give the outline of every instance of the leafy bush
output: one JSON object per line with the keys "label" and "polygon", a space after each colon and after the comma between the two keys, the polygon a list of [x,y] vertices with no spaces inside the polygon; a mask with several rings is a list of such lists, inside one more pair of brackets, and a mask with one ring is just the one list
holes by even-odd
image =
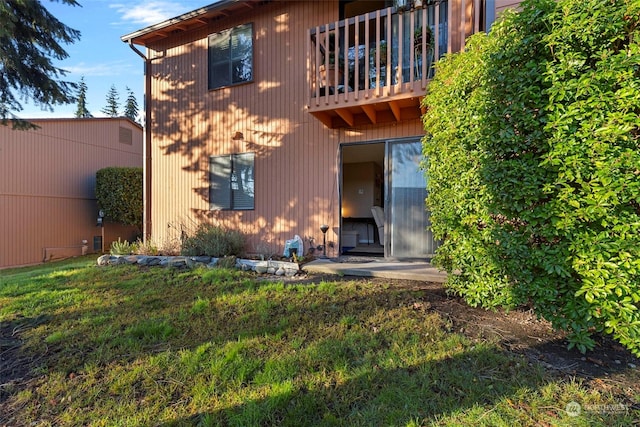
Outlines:
{"label": "leafy bush", "polygon": [[203,255],[215,257],[222,257],[232,255],[238,256],[243,253],[245,245],[245,237],[241,232],[233,230],[229,230],[209,224],[200,224],[197,228],[193,235],[185,238],[182,244],[181,254],[188,256],[198,256]]}
{"label": "leafy bush", "polygon": [[112,242],[110,250],[110,255],[129,255],[137,252],[137,245],[134,243],[129,243],[127,240],[121,241],[119,237],[117,241]]}
{"label": "leafy bush", "polygon": [[445,241],[434,261],[451,273],[448,286],[471,304],[487,307],[528,304],[557,327],[570,331],[570,344],[583,351],[594,346],[593,332],[606,332],[635,353],[640,354],[640,149],[640,6],[637,2],[585,0],[527,0],[519,14],[509,13],[486,35],[472,36],[466,52],[447,57],[437,65],[437,72],[426,99],[424,152],[428,160],[428,201],[435,235]]}
{"label": "leafy bush", "polygon": [[142,229],[143,213],[143,168],[111,167],[98,170],[96,174],[96,197],[98,201],[98,207],[105,212],[105,217],[113,221],[127,225],[132,225]]}

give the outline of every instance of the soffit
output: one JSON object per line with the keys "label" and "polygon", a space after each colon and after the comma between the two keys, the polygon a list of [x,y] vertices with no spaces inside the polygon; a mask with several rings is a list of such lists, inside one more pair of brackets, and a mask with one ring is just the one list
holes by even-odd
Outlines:
{"label": "soffit", "polygon": [[232,15],[249,11],[263,4],[269,3],[272,0],[222,0],[217,2],[192,11],[179,16],[145,28],[121,37],[122,41],[131,43],[143,46],[147,46],[151,43],[161,40],[177,33],[186,32],[207,26],[211,23],[228,17]]}

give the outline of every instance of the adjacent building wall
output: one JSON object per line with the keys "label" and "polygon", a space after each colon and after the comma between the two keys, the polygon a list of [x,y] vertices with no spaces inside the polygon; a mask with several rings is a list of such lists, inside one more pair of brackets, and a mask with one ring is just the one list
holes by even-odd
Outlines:
{"label": "adjacent building wall", "polygon": [[0,268],[31,264],[82,253],[83,240],[87,241],[87,252],[94,252],[93,237],[102,235],[102,230],[96,226],[97,210],[95,195],[95,176],[98,169],[111,166],[142,167],[142,127],[126,118],[89,118],[83,119],[41,119],[30,120],[41,128],[34,130],[12,130],[10,126],[0,126]]}
{"label": "adjacent building wall", "polygon": [[496,17],[497,16],[498,16],[503,12],[508,9],[517,9],[522,1],[523,0],[495,0]]}
{"label": "adjacent building wall", "polygon": [[[308,98],[306,36],[308,28],[336,21],[338,17],[338,2],[318,1],[295,2],[274,2],[212,23],[198,32],[172,36],[155,43],[147,53],[152,60],[150,106],[152,110],[152,238],[157,241],[177,239],[183,231],[190,232],[202,221],[242,230],[250,238],[248,250],[281,253],[286,240],[296,235],[322,241],[321,224],[329,224],[328,240],[337,243],[339,230],[338,157],[340,143],[423,135],[420,119],[397,124],[344,130],[330,130],[308,113],[305,105]],[[207,90],[207,35],[248,22],[254,22],[254,82],[211,91]],[[209,155],[255,152],[255,211],[210,211],[208,197],[208,169]]]}

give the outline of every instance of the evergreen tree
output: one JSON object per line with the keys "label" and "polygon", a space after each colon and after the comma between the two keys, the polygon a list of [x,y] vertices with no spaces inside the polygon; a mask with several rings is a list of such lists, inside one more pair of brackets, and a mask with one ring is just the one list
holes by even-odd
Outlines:
{"label": "evergreen tree", "polygon": [[[15,112],[22,111],[23,107],[18,98],[29,99],[37,105],[52,111],[54,105],[68,104],[74,102],[75,83],[59,80],[68,73],[52,64],[52,59],[61,60],[67,58],[68,54],[61,45],[73,43],[80,38],[80,32],[65,25],[57,19],[38,1],[3,0],[0,4],[0,61],[0,125],[8,125],[11,119],[17,119]],[[28,128],[34,126],[23,120],[13,120],[13,128]],[[79,5],[75,0],[60,0],[64,3],[73,6]]]}
{"label": "evergreen tree", "polygon": [[87,86],[84,80],[84,75],[80,80],[78,87],[77,108],[75,113],[75,117],[79,118],[88,117],[92,117],[92,116],[87,107],[86,95],[87,91]]}
{"label": "evergreen tree", "polygon": [[139,111],[137,101],[133,92],[129,87],[126,87],[127,94],[128,94],[126,99],[124,115],[133,121],[137,121],[138,111]]}
{"label": "evergreen tree", "polygon": [[119,95],[115,85],[112,85],[107,94],[106,100],[107,104],[101,111],[105,114],[110,117],[118,117],[119,101]]}

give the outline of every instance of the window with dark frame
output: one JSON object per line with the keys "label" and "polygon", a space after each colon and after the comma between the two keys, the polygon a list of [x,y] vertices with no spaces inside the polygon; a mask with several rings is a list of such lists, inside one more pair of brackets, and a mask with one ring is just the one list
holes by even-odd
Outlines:
{"label": "window with dark frame", "polygon": [[208,86],[209,90],[253,81],[253,24],[250,23],[242,25],[217,33],[209,35],[208,40]]}
{"label": "window with dark frame", "polygon": [[253,210],[255,197],[254,172],[255,153],[241,153],[221,156],[211,156],[209,164],[209,201],[211,210]]}

